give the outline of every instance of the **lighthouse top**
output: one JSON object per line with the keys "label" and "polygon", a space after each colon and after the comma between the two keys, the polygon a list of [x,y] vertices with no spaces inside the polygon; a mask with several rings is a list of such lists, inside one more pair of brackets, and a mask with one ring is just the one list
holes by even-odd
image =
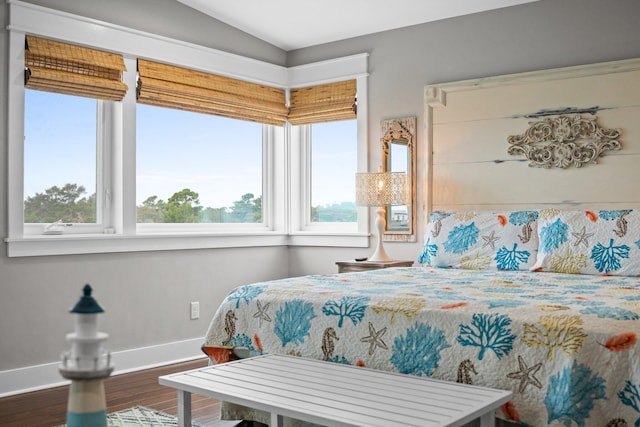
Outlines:
{"label": "lighthouse top", "polygon": [[103,309],[91,295],[92,289],[90,285],[86,284],[83,289],[83,295],[77,303],[70,310],[71,313],[89,314],[105,312]]}

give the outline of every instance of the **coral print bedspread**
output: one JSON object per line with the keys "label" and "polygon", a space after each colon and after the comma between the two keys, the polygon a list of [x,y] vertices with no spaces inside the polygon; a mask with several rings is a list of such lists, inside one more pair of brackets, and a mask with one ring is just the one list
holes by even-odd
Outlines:
{"label": "coral print bedspread", "polygon": [[514,390],[514,399],[499,410],[497,417],[533,426],[640,426],[640,345],[636,342],[640,329],[640,278],[517,271],[482,271],[415,267],[386,269],[364,272],[283,279],[238,287],[225,299],[212,320],[204,344],[211,346],[227,345],[245,347],[266,353],[290,354],[342,363],[503,389]]}

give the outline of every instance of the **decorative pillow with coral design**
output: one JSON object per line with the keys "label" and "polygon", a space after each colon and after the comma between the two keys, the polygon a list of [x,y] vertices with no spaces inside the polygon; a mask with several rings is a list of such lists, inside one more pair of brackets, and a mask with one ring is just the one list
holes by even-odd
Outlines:
{"label": "decorative pillow with coral design", "polygon": [[538,242],[537,223],[538,211],[485,212],[463,211],[447,212],[437,211],[432,213],[425,238],[425,244],[418,262],[436,267],[442,267],[481,270],[491,269],[506,270],[529,270],[536,261]]}
{"label": "decorative pillow with coral design", "polygon": [[626,210],[575,211],[541,210],[538,227],[540,246],[536,262],[532,270],[582,274],[631,276],[640,275],[640,210]]}

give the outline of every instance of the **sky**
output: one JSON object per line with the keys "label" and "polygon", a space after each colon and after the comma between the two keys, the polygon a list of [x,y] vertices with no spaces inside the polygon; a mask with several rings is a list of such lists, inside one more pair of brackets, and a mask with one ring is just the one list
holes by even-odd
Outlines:
{"label": "sky", "polygon": [[[198,193],[201,206],[209,207],[231,206],[245,193],[253,193],[256,197],[262,194],[261,172],[262,162],[262,125],[253,123],[138,104],[136,122],[137,204],[154,195],[165,201],[175,192],[188,188]],[[67,183],[82,184],[87,190],[86,197],[96,192],[95,159],[96,100],[56,94],[33,90],[25,90],[25,198],[42,192],[55,185],[60,187]],[[355,120],[313,125],[313,177],[312,202],[314,206],[355,200],[356,138]]]}

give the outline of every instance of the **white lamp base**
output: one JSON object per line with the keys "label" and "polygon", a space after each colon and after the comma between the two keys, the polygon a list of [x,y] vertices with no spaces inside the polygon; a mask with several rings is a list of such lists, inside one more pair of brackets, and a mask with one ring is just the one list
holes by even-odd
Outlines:
{"label": "white lamp base", "polygon": [[376,249],[374,253],[367,261],[391,261],[393,260],[386,252],[383,246],[383,234],[385,227],[386,223],[385,216],[385,209],[382,207],[378,207],[376,213],[377,211],[377,216],[375,224],[376,226],[378,238]]}

